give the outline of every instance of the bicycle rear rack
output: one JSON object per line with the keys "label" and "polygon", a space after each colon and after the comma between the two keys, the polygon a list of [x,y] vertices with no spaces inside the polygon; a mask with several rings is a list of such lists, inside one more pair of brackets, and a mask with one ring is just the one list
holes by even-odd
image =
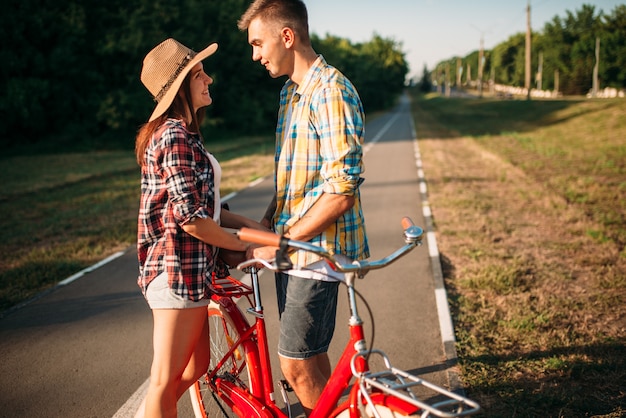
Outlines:
{"label": "bicycle rear rack", "polygon": [[247,296],[253,293],[252,287],[238,280],[231,276],[229,276],[222,278],[217,278],[215,274],[213,274],[211,284],[211,288],[214,294],[218,295],[218,296],[235,297]]}
{"label": "bicycle rear rack", "polygon": [[[371,352],[359,352],[353,357],[351,365],[354,376],[359,380],[360,392],[375,417],[380,418],[374,407],[370,396],[373,387],[379,391],[400,399],[420,409],[422,418],[434,416],[445,418],[460,417],[472,415],[480,411],[480,406],[475,402],[465,397],[447,390],[439,386],[422,379],[405,371],[392,367],[386,354],[379,350],[371,350]],[[371,354],[378,354],[383,358],[386,369],[379,371],[372,371],[361,373],[355,371],[355,359],[359,357],[366,357]],[[430,402],[417,398],[416,389],[428,393],[421,398],[429,398]]]}

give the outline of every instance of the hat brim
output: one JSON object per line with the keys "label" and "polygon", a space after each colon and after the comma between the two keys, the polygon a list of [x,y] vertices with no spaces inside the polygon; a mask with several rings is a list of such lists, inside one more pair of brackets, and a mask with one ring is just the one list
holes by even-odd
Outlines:
{"label": "hat brim", "polygon": [[218,43],[213,43],[203,50],[197,53],[195,57],[187,64],[158,103],[148,121],[151,122],[160,116],[170,107],[186,76],[193,67],[200,62],[215,53],[218,48]]}

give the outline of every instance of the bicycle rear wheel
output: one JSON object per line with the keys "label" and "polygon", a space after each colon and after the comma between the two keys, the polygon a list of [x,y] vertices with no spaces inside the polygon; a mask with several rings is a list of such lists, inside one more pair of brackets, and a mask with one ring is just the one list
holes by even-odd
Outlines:
{"label": "bicycle rear wheel", "polygon": [[[231,382],[245,390],[249,387],[250,378],[246,360],[246,354],[240,345],[229,357],[225,356],[231,348],[239,339],[244,330],[240,329],[241,323],[234,320],[226,310],[218,303],[212,302],[208,307],[210,358],[209,371],[213,371],[222,359],[226,360],[215,376]],[[189,391],[194,412],[196,418],[233,417],[238,417],[230,408],[212,389],[213,385],[208,380],[208,374],[204,376],[190,387]],[[241,320],[245,321],[242,316]]]}

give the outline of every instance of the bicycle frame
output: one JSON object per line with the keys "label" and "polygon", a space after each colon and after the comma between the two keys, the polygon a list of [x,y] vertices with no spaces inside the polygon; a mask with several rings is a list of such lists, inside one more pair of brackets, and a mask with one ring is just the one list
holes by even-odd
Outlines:
{"label": "bicycle frame", "polygon": [[[370,270],[385,267],[421,243],[422,229],[414,226],[407,217],[403,221],[406,245],[381,260],[369,262],[363,261],[347,265],[337,264],[332,256],[322,249],[303,242],[293,241],[268,233],[262,236],[256,231],[246,231],[247,236],[255,235],[254,239],[245,240],[279,246],[283,249],[295,247],[313,251],[326,258],[339,271],[345,272],[345,282],[347,286],[350,311],[349,326],[349,340],[309,418],[348,417],[360,417],[363,408],[370,408],[367,416],[382,417],[377,408],[407,416],[418,413],[424,416],[457,417],[475,414],[481,409],[475,402],[392,367],[386,355],[379,350],[368,350],[364,336],[363,322],[358,314],[355,285],[356,278],[361,278]],[[274,389],[258,276],[254,268],[251,273],[252,283],[251,289],[232,278],[238,285],[248,288],[243,292],[216,292],[212,298],[232,320],[240,336],[232,345],[213,370],[208,373],[208,382],[214,394],[220,398],[240,417],[267,417],[284,418],[288,416],[275,404]],[[250,379],[248,390],[244,390],[235,383],[217,376],[218,371],[236,351],[244,349]],[[418,399],[411,388],[418,385],[432,390],[434,394],[442,396],[444,400],[434,404],[428,404]],[[252,306],[247,311],[255,317],[254,325],[249,325],[243,313],[231,297],[245,294]],[[386,367],[384,371],[370,372],[368,359],[371,352],[383,356]],[[337,405],[354,378],[347,400]],[[262,260],[252,260],[238,266],[253,265],[257,262],[273,267]],[[455,406],[457,411],[447,412]],[[253,293],[253,300],[248,296]]]}
{"label": "bicycle frame", "polygon": [[[230,349],[207,376],[212,390],[234,411],[241,416],[250,417],[270,417],[285,418],[288,416],[275,404],[274,387],[263,311],[258,296],[254,298],[254,306],[247,311],[255,316],[255,324],[249,325],[240,309],[230,297],[214,295],[213,299],[232,319],[240,333],[240,338],[232,344]],[[338,405],[340,399],[350,385],[355,373],[364,373],[370,370],[363,354],[367,352],[363,326],[363,322],[357,314],[355,292],[352,284],[348,284],[348,296],[351,314],[349,321],[349,339],[314,410],[310,414],[309,418],[326,418],[348,409],[351,417],[358,417],[360,388],[357,384],[353,384],[348,400]],[[246,357],[246,363],[251,375],[263,379],[250,378],[249,394],[232,382],[216,377],[216,373],[234,352],[243,349]],[[395,408],[408,415],[418,409],[409,403],[399,400],[393,403]],[[258,295],[258,280],[253,273],[253,288],[255,295]]]}
{"label": "bicycle frame", "polygon": [[[250,325],[235,302],[228,296],[213,295],[213,300],[230,316],[240,333],[240,338],[234,342],[229,350],[217,364],[215,368],[206,375],[212,390],[235,412],[244,417],[287,417],[283,411],[279,409],[275,402],[271,363],[267,342],[266,328],[260,299],[258,278],[254,272],[252,278],[253,301],[254,305],[247,311],[255,317],[254,325]],[[337,404],[352,379],[351,361],[358,352],[365,349],[363,323],[353,310],[350,320],[350,339],[321,396],[310,418],[330,416],[331,412],[337,408]],[[236,351],[243,349],[247,364],[251,376],[262,376],[262,379],[250,378],[249,394],[233,383],[216,376],[217,372]],[[356,308],[354,289],[350,286],[348,290],[351,308]],[[363,358],[359,363],[359,372],[367,371],[367,366]]]}
{"label": "bicycle frame", "polygon": [[[288,417],[275,403],[271,363],[268,349],[265,323],[260,299],[258,277],[253,272],[252,276],[253,306],[247,311],[255,317],[254,325],[250,325],[235,302],[228,296],[214,295],[213,299],[231,319],[240,333],[240,338],[236,340],[211,372],[207,373],[207,380],[213,391],[234,411],[241,416],[250,417]],[[349,321],[350,338],[310,418],[328,417],[347,408],[345,403],[350,402],[349,408],[354,411],[355,417],[358,409],[358,385],[354,386],[349,400],[337,406],[354,375],[352,368],[354,362],[359,373],[368,372],[368,366],[364,358],[358,355],[366,350],[363,325],[356,309],[356,300],[354,287],[348,284],[348,295],[351,313]],[[249,394],[231,381],[216,376],[217,372],[237,350],[243,350],[250,375],[256,377],[250,379]],[[404,408],[405,413],[416,409],[407,403]],[[259,375],[263,379],[256,379]]]}

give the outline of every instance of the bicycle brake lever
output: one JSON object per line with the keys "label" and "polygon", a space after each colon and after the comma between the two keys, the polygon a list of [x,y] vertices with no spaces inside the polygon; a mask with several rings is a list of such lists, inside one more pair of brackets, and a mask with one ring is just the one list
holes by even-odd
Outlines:
{"label": "bicycle brake lever", "polygon": [[281,242],[279,248],[276,252],[276,257],[275,262],[278,271],[283,271],[290,270],[293,266],[293,265],[288,255],[288,249],[287,240],[281,238]]}

